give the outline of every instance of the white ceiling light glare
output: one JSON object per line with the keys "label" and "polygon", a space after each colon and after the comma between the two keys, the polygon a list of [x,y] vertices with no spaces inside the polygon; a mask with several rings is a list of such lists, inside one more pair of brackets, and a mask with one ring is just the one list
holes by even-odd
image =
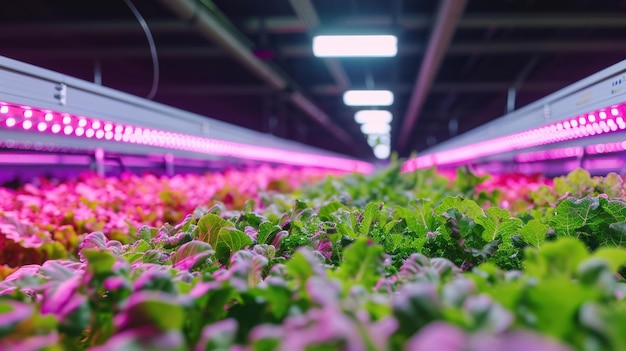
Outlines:
{"label": "white ceiling light glare", "polygon": [[390,134],[371,134],[367,136],[368,146],[373,147],[378,144],[383,144],[390,145]]}
{"label": "white ceiling light glare", "polygon": [[392,119],[392,115],[389,111],[381,110],[362,110],[357,112],[356,111],[354,118],[356,123],[360,124],[373,123],[377,122],[382,123],[391,123]]}
{"label": "white ceiling light glare", "polygon": [[394,100],[394,95],[391,91],[387,90],[349,90],[344,93],[343,98],[345,105],[350,106],[389,106],[393,104]]}
{"label": "white ceiling light glare", "polygon": [[390,125],[386,123],[380,123],[376,122],[374,123],[368,123],[361,125],[361,129],[362,133],[367,135],[374,134],[386,134],[390,133],[391,129]]}
{"label": "white ceiling light glare", "polygon": [[392,57],[397,55],[398,49],[398,41],[396,36],[392,35],[320,35],[313,38],[313,52],[316,57]]}
{"label": "white ceiling light glare", "polygon": [[391,149],[389,145],[385,144],[377,144],[373,149],[374,156],[379,159],[387,159],[390,155]]}

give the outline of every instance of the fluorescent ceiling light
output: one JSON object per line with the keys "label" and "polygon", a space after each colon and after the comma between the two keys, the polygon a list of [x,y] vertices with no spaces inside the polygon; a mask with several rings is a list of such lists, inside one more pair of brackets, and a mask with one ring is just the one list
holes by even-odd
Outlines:
{"label": "fluorescent ceiling light", "polygon": [[394,100],[394,95],[391,91],[387,90],[349,90],[344,93],[343,98],[344,103],[348,106],[389,106],[393,104]]}
{"label": "fluorescent ceiling light", "polygon": [[362,133],[367,134],[386,134],[390,133],[392,127],[388,124],[382,123],[367,123],[362,125],[361,124],[361,129]]}
{"label": "fluorescent ceiling light", "polygon": [[390,146],[385,144],[378,144],[373,148],[373,152],[376,158],[381,159],[387,159],[390,155]]}
{"label": "fluorescent ceiling light", "polygon": [[356,122],[360,124],[371,123],[375,122],[384,123],[390,123],[392,120],[392,115],[389,111],[379,110],[362,110],[357,112],[356,112],[354,117]]}
{"label": "fluorescent ceiling light", "polygon": [[392,57],[397,55],[397,40],[396,36],[390,35],[322,35],[313,37],[313,52],[315,56],[320,57]]}

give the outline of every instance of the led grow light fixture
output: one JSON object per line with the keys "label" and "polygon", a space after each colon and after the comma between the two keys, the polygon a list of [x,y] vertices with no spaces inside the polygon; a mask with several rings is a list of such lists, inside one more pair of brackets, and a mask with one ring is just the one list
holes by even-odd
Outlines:
{"label": "led grow light fixture", "polygon": [[397,55],[397,37],[392,35],[321,35],[313,37],[313,52],[315,56],[320,57],[392,57]]}
{"label": "led grow light fixture", "polygon": [[623,132],[626,128],[624,117],[626,110],[626,102],[621,104],[608,107],[539,127],[470,145],[417,157],[404,163],[403,171],[411,171],[417,168],[425,168],[434,166],[460,163],[481,157],[516,150],[598,135]]}
{"label": "led grow light fixture", "polygon": [[[99,139],[105,141],[143,145],[215,155],[301,166],[307,166],[365,173],[373,172],[373,167],[370,163],[336,157],[311,154],[225,141],[131,125],[123,123],[116,123],[83,116],[78,116],[4,102],[0,102],[0,129],[17,130],[35,135],[40,134],[48,134],[87,139]],[[0,140],[0,146],[12,147],[7,141]],[[30,139],[23,144],[34,144]],[[17,141],[10,141],[11,145]]]}
{"label": "led grow light fixture", "polygon": [[391,123],[392,119],[392,115],[389,111],[381,110],[362,110],[357,112],[356,112],[354,117],[356,123],[360,124],[373,123],[383,123],[387,124]]}
{"label": "led grow light fixture", "polygon": [[393,104],[394,100],[394,95],[391,91],[387,90],[349,90],[344,93],[343,98],[344,103],[348,106],[389,106]]}

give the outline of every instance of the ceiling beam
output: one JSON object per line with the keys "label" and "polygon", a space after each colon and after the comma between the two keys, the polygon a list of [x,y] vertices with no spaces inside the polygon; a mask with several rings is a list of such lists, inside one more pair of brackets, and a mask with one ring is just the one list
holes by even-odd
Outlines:
{"label": "ceiling beam", "polygon": [[[208,85],[204,84],[200,85],[188,84],[164,84],[159,87],[159,96],[200,96],[204,97],[209,96],[264,96],[271,95],[275,92],[272,88],[266,85],[252,84],[218,84]],[[431,89],[431,93],[445,93],[453,91],[461,93],[501,93],[506,92],[508,88],[512,86],[512,82],[446,82],[442,83],[434,83]],[[536,92],[549,93],[557,90],[567,85],[567,82],[526,82],[519,87],[517,91],[526,92]],[[310,88],[310,93],[316,96],[323,97],[336,97],[343,94],[344,90],[339,89],[336,85],[317,85]],[[393,91],[397,95],[406,95],[412,93],[413,85],[409,84],[401,84]],[[134,91],[143,90],[145,87],[140,86],[124,86],[123,89]]]}
{"label": "ceiling beam", "polygon": [[[491,14],[477,14],[466,14],[459,23],[458,28],[514,27],[519,28],[552,28],[575,27],[615,28],[626,27],[626,17],[621,14],[611,13],[568,14],[564,13],[523,15],[513,13]],[[18,23],[6,23],[0,24],[0,37],[40,37],[63,36],[73,33],[78,33],[88,35],[112,35],[133,33],[144,35],[136,20],[121,20],[119,21],[34,22]],[[301,33],[309,31],[307,27],[297,16],[274,16],[263,18],[250,18],[240,21],[242,29],[253,34],[259,32],[262,20],[268,33],[278,34],[283,33]],[[361,26],[374,26],[387,27],[393,25],[392,18],[386,15],[360,15],[340,17],[324,23],[330,25],[340,25],[348,27]],[[148,22],[151,31],[168,33],[189,32],[193,28],[188,24],[177,20],[163,19],[155,19]],[[402,16],[398,20],[398,25],[405,30],[429,29],[433,24],[432,16],[428,15],[407,14]]]}
{"label": "ceiling beam", "polygon": [[204,5],[192,0],[161,0],[162,3],[168,7],[184,21],[188,23],[202,35],[221,47],[228,52],[245,67],[267,82],[271,87],[278,91],[288,90],[291,102],[314,120],[325,127],[329,132],[350,148],[354,148],[352,137],[344,130],[335,124],[328,115],[313,103],[296,88],[291,83],[285,76],[254,55],[251,50],[236,34],[231,31],[226,18],[219,18],[213,13],[208,11]]}
{"label": "ceiling beam", "polygon": [[[598,53],[609,52],[622,53],[626,52],[626,40],[602,40],[562,41],[554,40],[546,41],[510,42],[467,42],[453,43],[448,50],[447,55],[490,54],[546,53],[560,52],[569,53],[582,53],[591,52]],[[149,57],[150,53],[147,47],[124,47],[58,48],[54,50],[13,47],[5,45],[0,48],[0,55],[17,58],[30,57],[41,57],[59,59],[84,58],[133,58]],[[158,52],[159,58],[168,59],[198,58],[229,58],[229,53],[222,48],[208,46],[158,46]],[[310,45],[289,45],[278,48],[278,54],[286,58],[303,58],[312,56],[312,49]],[[398,55],[403,56],[422,54],[425,50],[425,46],[418,44],[400,45]]]}
{"label": "ceiling beam", "polygon": [[[622,53],[626,52],[626,40],[610,39],[612,40],[588,40],[571,42],[554,40],[546,41],[533,41],[514,43],[475,42],[453,43],[446,54],[454,56],[476,54],[508,54],[531,53],[553,53],[557,52],[570,53],[600,53],[609,52]],[[53,59],[133,58],[150,57],[150,52],[147,47],[110,47],[65,48],[59,47],[54,50],[13,47],[6,45],[0,48],[0,55],[18,59],[31,57]],[[159,58],[168,59],[213,58],[230,58],[228,52],[220,47],[208,46],[159,46],[157,50]],[[278,48],[278,54],[286,58],[301,58],[312,57],[313,53],[310,45],[290,45]],[[408,44],[399,46],[398,56],[421,55],[425,50],[424,45],[414,44]]]}
{"label": "ceiling beam", "polygon": [[396,145],[398,149],[402,149],[407,145],[408,139],[418,119],[423,105],[429,93],[433,82],[450,44],[459,22],[463,14],[467,0],[442,0],[438,9],[434,26],[431,32],[428,44],[427,49],[421,62],[420,68],[415,81],[415,85],[404,116]]}
{"label": "ceiling beam", "polygon": [[[145,35],[139,23],[135,20],[128,20],[116,21],[109,20],[105,21],[82,21],[50,22],[10,23],[0,24],[0,37],[41,37],[64,36],[71,34],[90,35],[116,35],[134,33],[141,36]],[[147,23],[152,33],[178,33],[189,32],[193,30],[190,24],[175,20],[152,20]]]}
{"label": "ceiling beam", "polygon": [[[308,32],[310,33],[315,30],[320,26],[320,22],[318,14],[310,0],[288,0],[296,13],[299,19],[305,26]],[[323,61],[329,72],[339,87],[344,90],[350,86],[350,81],[346,73],[338,59],[334,58],[324,58]]]}
{"label": "ceiling beam", "polygon": [[[626,18],[620,14],[610,13],[575,14],[541,14],[523,15],[512,13],[504,13],[500,14],[467,14],[458,24],[458,28],[514,27],[521,28],[549,28],[572,27],[594,27],[611,28],[626,27]],[[392,20],[389,16],[362,15],[354,16],[339,17],[326,23],[331,26],[356,27],[360,26],[367,27],[387,27],[392,26]],[[280,34],[305,32],[308,28],[296,17],[288,16],[268,17],[263,19],[266,30],[271,33]],[[434,23],[431,15],[405,15],[400,17],[398,25],[405,30],[420,30],[430,28]],[[242,26],[245,31],[252,33],[259,32],[261,18],[250,18],[242,22]]]}
{"label": "ceiling beam", "polygon": [[[442,93],[455,91],[461,93],[485,93],[506,92],[515,83],[509,82],[437,82],[432,85],[431,93]],[[550,92],[555,91],[569,84],[568,82],[524,82],[518,87],[518,91],[533,92]],[[315,95],[324,96],[337,96],[341,95],[345,92],[332,85],[317,85],[311,87],[310,92]],[[394,89],[394,94],[401,95],[412,93],[413,89],[413,85],[409,84],[399,84]],[[380,88],[385,88],[383,83]],[[356,90],[361,87],[355,87]]]}

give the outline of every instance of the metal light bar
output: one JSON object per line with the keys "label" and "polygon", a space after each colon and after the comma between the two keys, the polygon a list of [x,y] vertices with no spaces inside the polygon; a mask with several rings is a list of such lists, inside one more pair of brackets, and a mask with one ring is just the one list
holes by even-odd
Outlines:
{"label": "metal light bar", "polygon": [[437,165],[442,165],[462,163],[482,157],[510,151],[545,145],[576,139],[614,133],[623,133],[626,128],[624,117],[626,110],[626,103],[621,103],[566,119],[539,127],[465,146],[421,156],[408,161],[404,165],[404,170],[409,171],[419,168],[425,168]]}
{"label": "metal light bar", "polygon": [[[5,130],[17,131],[33,136],[29,143],[37,141],[36,135],[54,135],[66,138],[87,139],[107,141],[111,143],[120,143],[141,145],[168,149],[189,151],[195,153],[225,156],[259,161],[270,162],[302,166],[308,166],[366,173],[373,171],[373,166],[366,162],[328,156],[304,153],[214,139],[129,124],[97,119],[92,117],[80,116],[6,102],[0,102],[0,131]],[[4,147],[12,147],[6,141]]]}
{"label": "metal light bar", "polygon": [[583,147],[565,147],[567,148],[562,148],[546,150],[542,150],[518,154],[515,157],[516,162],[521,163],[525,163],[541,161],[583,156],[584,152]]}
{"label": "metal light bar", "polygon": [[344,93],[343,98],[344,103],[348,106],[389,106],[393,104],[394,100],[394,95],[391,91],[387,90],[349,90]]}
{"label": "metal light bar", "polygon": [[397,37],[392,35],[321,35],[313,38],[313,52],[315,56],[320,57],[391,57],[396,56],[398,50],[397,45]]}

